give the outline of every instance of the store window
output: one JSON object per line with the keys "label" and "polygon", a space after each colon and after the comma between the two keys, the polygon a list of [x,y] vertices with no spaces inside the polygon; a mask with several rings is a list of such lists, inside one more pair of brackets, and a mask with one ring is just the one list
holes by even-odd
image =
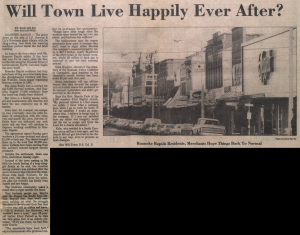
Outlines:
{"label": "store window", "polygon": [[146,95],[152,95],[152,87],[146,87]]}
{"label": "store window", "polygon": [[[152,95],[152,86],[147,86],[146,89],[146,95]],[[155,95],[159,94],[158,93],[158,89],[156,85],[155,90]]]}
{"label": "store window", "polygon": [[223,55],[219,54],[216,56],[211,55],[208,57],[208,61],[206,67],[207,67],[206,82],[206,88],[208,89],[212,89],[219,88],[223,87],[223,80],[222,61],[222,56]]}

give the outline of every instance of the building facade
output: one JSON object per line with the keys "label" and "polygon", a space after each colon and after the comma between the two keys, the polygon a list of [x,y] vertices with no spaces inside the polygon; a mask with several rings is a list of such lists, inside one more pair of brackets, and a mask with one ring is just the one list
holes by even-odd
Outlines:
{"label": "building facade", "polygon": [[232,59],[232,34],[221,34],[218,32],[213,35],[213,39],[212,39],[207,42],[206,53],[206,88],[208,92],[209,101],[213,104],[215,104],[217,99],[220,99],[224,93],[227,93],[227,87],[232,85],[231,79],[232,71],[231,67]]}
{"label": "building facade", "polygon": [[[163,104],[174,88],[176,83],[179,78],[178,74],[176,72],[177,70],[184,61],[185,60],[167,59],[160,62],[155,62],[154,74],[155,90],[155,101],[156,105]],[[152,94],[153,84],[152,86],[153,78],[153,70],[151,61],[147,57],[143,58],[143,55],[141,55],[138,63],[133,66],[133,104],[141,106],[147,105],[148,106],[152,104]]]}
{"label": "building facade", "polygon": [[[215,34],[212,40],[208,41],[208,45],[206,49],[206,87],[207,89],[206,96],[208,112],[207,117],[220,119],[222,124],[226,126],[227,134],[258,135],[286,135],[292,118],[292,105],[290,99],[294,100],[296,95],[296,54],[292,57],[288,56],[292,46],[295,50],[295,40],[292,42],[289,29],[279,31],[268,35],[256,34],[247,34],[246,28],[233,28],[231,37],[228,35],[224,36]],[[290,82],[292,78],[294,82]]]}
{"label": "building facade", "polygon": [[291,129],[296,129],[292,125],[293,115],[294,117],[293,109],[297,109],[294,103],[296,99],[296,46],[296,29],[281,29],[270,35],[266,35],[242,44],[243,56],[243,86],[244,96],[248,97],[253,106],[251,111],[252,117],[250,123],[254,133],[260,135],[287,135],[291,134]]}
{"label": "building facade", "polygon": [[190,96],[191,92],[196,92],[201,90],[203,84],[205,87],[205,53],[201,51],[202,52],[197,52],[194,54],[190,56],[185,59],[184,63],[181,64],[180,71],[180,77],[181,95],[186,97],[187,95],[188,99],[194,98]]}
{"label": "building facade", "polygon": [[158,72],[157,76],[158,92],[160,103],[162,103],[166,102],[172,91],[178,82],[179,78],[178,73],[178,69],[180,66],[184,61],[185,60],[172,59],[169,59],[156,63],[156,71]]}
{"label": "building facade", "polygon": [[153,70],[151,62],[145,54],[141,54],[140,59],[139,57],[139,62],[133,66],[132,74],[133,80],[133,105],[137,106],[150,105],[151,105],[152,101],[153,78],[153,75],[154,77],[154,86],[156,97],[154,102],[158,102],[157,93],[157,66],[155,66],[154,70],[154,76],[153,74],[152,75]]}
{"label": "building facade", "polygon": [[206,91],[205,102],[207,111],[206,113],[206,117],[219,119],[222,125],[226,126],[227,133],[233,133],[233,121],[230,119],[232,115],[232,111],[235,109],[230,106],[225,112],[224,107],[220,107],[218,104],[219,101],[225,98],[242,96],[241,95],[242,86],[232,89],[232,34],[222,34],[218,32],[214,34],[212,39],[207,42],[206,53]]}

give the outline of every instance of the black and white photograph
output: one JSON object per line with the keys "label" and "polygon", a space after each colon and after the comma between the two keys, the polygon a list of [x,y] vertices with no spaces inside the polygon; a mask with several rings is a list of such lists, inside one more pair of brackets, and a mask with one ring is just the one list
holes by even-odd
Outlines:
{"label": "black and white photograph", "polygon": [[297,135],[297,97],[296,84],[297,28],[275,27],[264,28],[258,27],[243,27],[215,28],[103,28],[103,118],[104,136],[158,135],[163,136],[189,135],[200,136],[286,136]]}

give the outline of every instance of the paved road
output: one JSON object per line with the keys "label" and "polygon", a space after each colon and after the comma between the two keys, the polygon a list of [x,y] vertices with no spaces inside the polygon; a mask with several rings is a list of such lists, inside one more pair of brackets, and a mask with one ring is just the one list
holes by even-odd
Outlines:
{"label": "paved road", "polygon": [[124,130],[122,130],[114,128],[109,127],[105,127],[103,131],[105,137],[106,136],[125,136],[134,135],[138,135],[140,134],[135,132]]}

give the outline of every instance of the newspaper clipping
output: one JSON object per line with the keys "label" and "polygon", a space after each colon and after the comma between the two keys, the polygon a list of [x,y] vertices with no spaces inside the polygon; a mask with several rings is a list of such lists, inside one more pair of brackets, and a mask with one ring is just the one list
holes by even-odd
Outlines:
{"label": "newspaper clipping", "polygon": [[258,148],[299,147],[297,118],[299,85],[298,80],[298,0],[283,0],[279,1],[237,0],[224,1],[218,0],[147,0],[85,0],[54,0],[48,1],[2,0],[0,5],[1,33],[1,90],[1,139],[0,234],[50,234],[50,148],[122,148]]}

